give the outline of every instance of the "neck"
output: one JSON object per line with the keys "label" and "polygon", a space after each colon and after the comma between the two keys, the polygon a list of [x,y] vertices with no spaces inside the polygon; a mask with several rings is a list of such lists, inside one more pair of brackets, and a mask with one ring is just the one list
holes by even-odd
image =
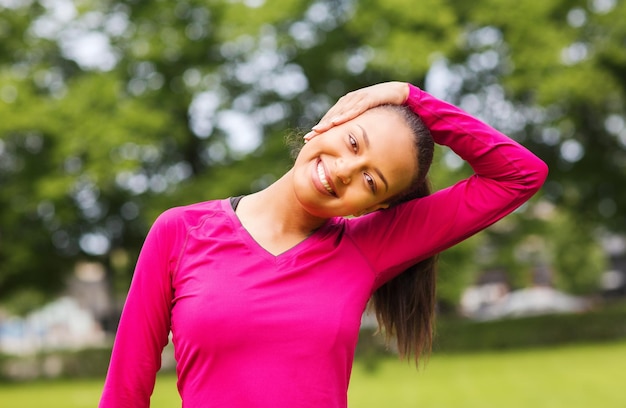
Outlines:
{"label": "neck", "polygon": [[242,216],[254,214],[255,223],[261,223],[278,234],[286,234],[309,235],[323,225],[327,219],[314,216],[304,210],[294,193],[292,179],[292,171],[289,171],[278,180],[264,190],[244,197],[237,212]]}

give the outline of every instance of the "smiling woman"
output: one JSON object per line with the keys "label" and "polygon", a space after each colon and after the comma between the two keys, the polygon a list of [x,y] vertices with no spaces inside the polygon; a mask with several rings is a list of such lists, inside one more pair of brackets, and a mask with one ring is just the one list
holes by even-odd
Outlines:
{"label": "smiling woman", "polygon": [[[148,407],[162,353],[171,330],[177,363],[178,388],[185,407],[347,407],[347,391],[362,313],[371,299],[387,336],[396,335],[401,354],[417,358],[430,349],[435,295],[434,256],[515,210],[541,187],[547,174],[545,164],[522,146],[459,109],[405,83],[389,82],[354,91],[341,98],[306,138],[292,169],[266,189],[244,197],[234,197],[171,209],[163,213],[154,224],[142,249],[121,319],[100,407]],[[432,158],[433,142],[449,146],[472,166],[476,174],[430,196],[426,176]]]}
{"label": "smiling woman", "polygon": [[309,213],[322,218],[337,216],[360,215],[388,207],[391,199],[409,188],[418,175],[417,139],[423,137],[430,140],[430,135],[426,132],[419,134],[412,130],[396,107],[379,107],[370,110],[347,122],[332,128],[308,142],[300,152],[293,168],[287,175],[293,178],[294,192],[299,204]]}

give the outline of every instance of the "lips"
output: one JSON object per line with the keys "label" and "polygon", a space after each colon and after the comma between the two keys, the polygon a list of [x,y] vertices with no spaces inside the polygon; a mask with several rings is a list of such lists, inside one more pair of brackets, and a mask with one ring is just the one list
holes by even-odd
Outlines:
{"label": "lips", "polygon": [[337,196],[329,181],[326,175],[325,169],[323,164],[321,160],[320,159],[317,163],[317,173],[319,180],[321,184],[328,193],[333,196]]}

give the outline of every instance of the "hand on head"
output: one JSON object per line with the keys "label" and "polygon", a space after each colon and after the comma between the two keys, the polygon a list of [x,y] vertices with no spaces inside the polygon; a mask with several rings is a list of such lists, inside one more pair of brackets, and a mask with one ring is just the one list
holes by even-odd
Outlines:
{"label": "hand on head", "polygon": [[322,118],[317,125],[313,126],[312,131],[304,135],[305,143],[320,134],[328,130],[334,126],[344,123],[358,116],[371,108],[385,104],[400,105],[406,101],[409,93],[408,83],[393,81],[378,84],[363,88],[349,93],[340,98],[328,111]]}

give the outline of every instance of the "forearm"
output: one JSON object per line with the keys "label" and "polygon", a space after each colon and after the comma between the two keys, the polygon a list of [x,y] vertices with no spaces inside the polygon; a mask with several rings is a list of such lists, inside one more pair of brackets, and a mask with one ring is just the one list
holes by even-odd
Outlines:
{"label": "forearm", "polygon": [[151,229],[141,251],[119,325],[99,408],[148,408],[154,387],[156,374],[160,367],[163,347],[167,344],[170,327],[170,311],[172,299],[170,268],[172,248],[176,246],[177,230],[170,227],[170,220],[162,216]]}
{"label": "forearm", "polygon": [[453,105],[440,100],[412,85],[409,85],[409,94],[406,103],[414,112],[418,114],[429,129],[436,143],[447,146],[470,164],[478,176],[484,177],[505,183],[510,183],[521,189],[526,191],[531,195],[541,187],[547,174],[547,168],[544,162],[518,143],[481,121]]}

